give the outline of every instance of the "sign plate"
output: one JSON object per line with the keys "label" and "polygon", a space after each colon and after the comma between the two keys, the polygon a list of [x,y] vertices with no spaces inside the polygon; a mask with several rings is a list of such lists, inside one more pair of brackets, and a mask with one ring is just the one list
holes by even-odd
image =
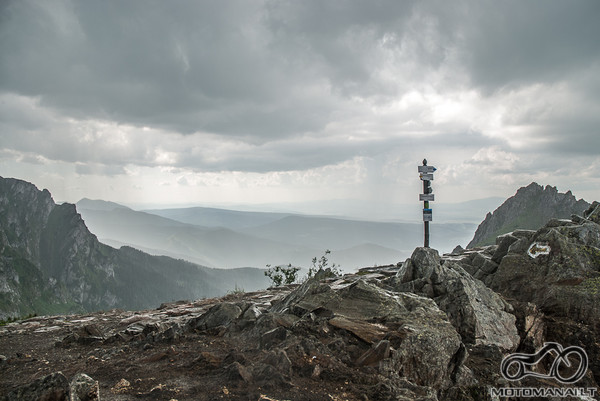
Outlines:
{"label": "sign plate", "polygon": [[418,172],[421,173],[432,173],[436,171],[437,170],[435,167],[431,166],[418,166]]}
{"label": "sign plate", "polygon": [[426,181],[432,181],[433,179],[433,173],[421,173],[420,176],[421,180]]}
{"label": "sign plate", "polygon": [[422,201],[434,201],[434,194],[419,194],[419,200]]}
{"label": "sign plate", "polygon": [[423,221],[432,221],[432,209],[423,209]]}

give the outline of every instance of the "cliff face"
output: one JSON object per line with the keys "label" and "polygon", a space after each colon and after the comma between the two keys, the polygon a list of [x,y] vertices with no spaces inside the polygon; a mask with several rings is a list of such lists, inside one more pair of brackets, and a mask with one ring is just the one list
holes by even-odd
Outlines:
{"label": "cliff face", "polygon": [[496,237],[517,229],[530,229],[537,230],[545,224],[550,218],[569,218],[573,214],[580,214],[590,206],[586,201],[576,199],[571,192],[559,193],[556,187],[546,186],[545,188],[536,183],[532,183],[526,187],[520,188],[515,195],[509,198],[492,213],[488,213],[484,221],[480,224],[467,248],[494,244]]}
{"label": "cliff face", "polygon": [[222,273],[186,262],[165,257],[151,256],[125,246],[118,250],[103,244],[90,232],[73,204],[55,204],[48,190],[41,191],[27,181],[0,178],[0,319],[12,316],[19,316],[31,313],[46,314],[119,308],[136,309],[152,307],[173,299],[198,298],[225,294],[227,284]]}

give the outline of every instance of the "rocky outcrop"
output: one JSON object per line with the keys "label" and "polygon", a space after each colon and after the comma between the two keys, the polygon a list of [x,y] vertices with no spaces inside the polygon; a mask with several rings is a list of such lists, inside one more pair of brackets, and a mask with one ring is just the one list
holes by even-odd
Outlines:
{"label": "rocky outcrop", "polygon": [[600,204],[595,202],[580,215],[573,215],[568,219],[551,219],[538,230],[517,230],[497,238],[495,245],[468,250],[462,253],[449,255],[448,259],[458,264],[475,277],[480,279],[489,288],[507,298],[514,307],[521,334],[521,348],[532,350],[541,345],[542,337],[547,341],[568,342],[586,349],[595,379],[600,380],[600,366],[597,361],[600,356],[599,337],[600,317],[598,311],[600,307],[600,220]]}
{"label": "rocky outcrop", "polygon": [[[355,280],[340,280],[329,285],[310,280],[273,307],[273,312],[284,313],[291,313],[303,319],[315,319],[339,329],[344,330],[371,344],[372,348],[359,357],[355,363],[359,365],[372,364],[388,359],[386,368],[408,379],[415,384],[437,389],[450,387],[457,370],[461,367],[462,360],[457,354],[464,354],[464,348],[457,333],[444,314],[431,299],[402,292],[389,292],[372,283],[359,278]],[[415,361],[428,361],[426,366]]]}
{"label": "rocky outcrop", "polygon": [[465,343],[476,345],[493,345],[498,346],[505,350],[515,350],[520,340],[515,323],[512,307],[497,294],[464,270],[459,263],[452,260],[442,260],[436,250],[428,248],[417,248],[409,259],[402,264],[395,279],[389,282],[398,291],[408,291],[432,298],[447,315],[449,319],[461,335]]}
{"label": "rocky outcrop", "polygon": [[552,219],[538,231],[520,230],[498,237],[496,245],[466,252],[453,258],[456,262],[495,291],[515,299],[536,304],[546,313],[565,315],[590,322],[598,322],[598,299],[597,284],[600,274],[600,225],[596,222],[600,215],[600,208],[595,201],[582,216],[573,215],[571,219]]}
{"label": "rocky outcrop", "polygon": [[488,213],[484,221],[480,224],[467,248],[494,244],[497,236],[519,229],[530,229],[537,230],[545,224],[550,218],[567,218],[574,214],[580,214],[590,206],[583,200],[577,200],[570,191],[563,193],[559,193],[556,187],[546,186],[545,188],[536,183],[532,183],[526,187],[520,188],[515,195],[509,198],[492,213]]}

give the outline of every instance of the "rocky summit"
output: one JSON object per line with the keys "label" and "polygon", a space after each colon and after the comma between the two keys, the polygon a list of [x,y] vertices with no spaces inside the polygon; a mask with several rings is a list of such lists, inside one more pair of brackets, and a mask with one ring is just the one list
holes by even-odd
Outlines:
{"label": "rocky summit", "polygon": [[519,229],[540,229],[550,218],[568,218],[573,214],[580,214],[591,205],[582,199],[577,200],[571,192],[561,193],[556,188],[549,185],[544,187],[534,182],[527,186],[519,188],[514,196],[510,197],[492,213],[488,213],[483,221],[478,227],[473,238],[467,246],[468,249],[476,246],[493,245],[497,236]]}
{"label": "rocky summit", "polygon": [[[360,269],[357,273],[254,292],[230,294],[226,297],[168,303],[157,309],[133,312],[118,310],[79,315],[37,317],[0,327],[0,392],[5,400],[299,400],[388,400],[453,401],[500,400],[500,390],[537,389],[566,393],[560,398],[529,397],[524,399],[598,400],[600,376],[600,203],[595,202],[582,214],[566,219],[553,219],[536,231],[520,230],[498,237],[495,244],[440,256],[433,248],[416,248],[410,258],[396,265]],[[504,358],[517,352],[532,355],[546,343],[581,347],[587,354],[587,365],[575,384],[560,383],[552,367],[557,355],[547,356],[528,368],[538,376],[504,377],[500,367]],[[569,371],[560,370],[561,377],[569,377]]]}

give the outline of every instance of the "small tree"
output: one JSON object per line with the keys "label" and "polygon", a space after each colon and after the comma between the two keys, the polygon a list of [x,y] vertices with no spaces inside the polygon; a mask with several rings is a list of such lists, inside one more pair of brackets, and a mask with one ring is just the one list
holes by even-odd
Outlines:
{"label": "small tree", "polygon": [[297,274],[300,268],[294,267],[289,263],[287,267],[285,266],[276,266],[271,268],[270,264],[265,266],[269,269],[263,273],[267,278],[268,276],[274,286],[281,286],[282,283],[286,285],[294,283],[297,279]]}

